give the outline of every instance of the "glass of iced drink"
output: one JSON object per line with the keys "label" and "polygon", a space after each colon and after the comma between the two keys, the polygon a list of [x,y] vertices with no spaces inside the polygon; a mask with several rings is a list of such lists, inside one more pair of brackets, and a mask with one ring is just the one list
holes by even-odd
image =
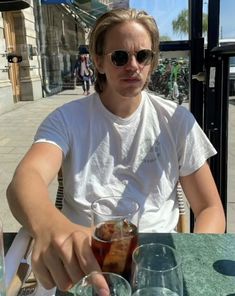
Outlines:
{"label": "glass of iced drink", "polygon": [[101,198],[93,202],[91,206],[92,220],[92,249],[103,272],[111,272],[116,273],[124,277],[125,279],[130,280],[131,272],[132,256],[133,250],[137,247],[138,237],[139,209],[139,204],[131,198],[125,197],[110,197]]}

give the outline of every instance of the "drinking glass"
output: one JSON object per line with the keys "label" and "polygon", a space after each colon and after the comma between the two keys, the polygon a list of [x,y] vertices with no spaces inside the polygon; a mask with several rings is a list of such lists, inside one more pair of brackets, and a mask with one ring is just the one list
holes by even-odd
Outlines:
{"label": "drinking glass", "polygon": [[128,280],[130,280],[131,274],[132,252],[137,246],[138,237],[139,209],[139,204],[135,201],[127,197],[122,197],[113,196],[109,197],[101,198],[91,203],[92,223],[92,241],[91,246],[97,260],[102,270],[102,271],[111,272],[119,274]]}
{"label": "drinking glass", "polygon": [[[74,287],[72,292],[76,296],[127,296],[131,296],[131,287],[129,283],[121,276],[117,274],[106,272],[92,272],[92,273],[86,276]],[[105,286],[105,291],[100,288],[102,283],[102,287]]]}
{"label": "drinking glass", "polygon": [[0,296],[4,296],[6,295],[5,288],[5,270],[4,257],[3,240],[3,227],[1,221],[0,222]]}
{"label": "drinking glass", "polygon": [[132,287],[134,292],[133,296],[183,296],[183,283],[181,263],[181,258],[178,254],[176,250],[171,247],[170,246],[156,243],[152,243],[148,244],[144,244],[136,248],[133,253],[132,278]]}

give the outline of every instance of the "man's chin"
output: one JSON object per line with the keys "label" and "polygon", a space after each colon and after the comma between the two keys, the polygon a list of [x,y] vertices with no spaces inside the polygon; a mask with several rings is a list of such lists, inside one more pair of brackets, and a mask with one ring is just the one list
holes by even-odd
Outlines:
{"label": "man's chin", "polygon": [[123,89],[119,91],[120,95],[124,97],[130,97],[128,98],[136,97],[140,94],[143,89],[143,87],[136,88],[128,87],[130,88]]}

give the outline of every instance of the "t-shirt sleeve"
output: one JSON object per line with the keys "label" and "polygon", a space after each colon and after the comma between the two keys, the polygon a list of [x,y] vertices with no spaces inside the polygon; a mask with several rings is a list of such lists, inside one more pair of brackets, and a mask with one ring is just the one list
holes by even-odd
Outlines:
{"label": "t-shirt sleeve", "polygon": [[34,139],[34,143],[44,142],[53,144],[57,146],[63,151],[64,157],[65,157],[68,152],[69,148],[69,131],[66,125],[66,122],[62,114],[59,109],[57,109],[54,111],[46,117],[39,127],[35,135]]}
{"label": "t-shirt sleeve", "polygon": [[204,132],[199,125],[194,117],[189,111],[185,109],[183,113],[180,129],[179,136],[177,140],[179,166],[180,176],[184,176],[189,175],[199,169],[207,160],[209,158],[217,153],[215,149]]}

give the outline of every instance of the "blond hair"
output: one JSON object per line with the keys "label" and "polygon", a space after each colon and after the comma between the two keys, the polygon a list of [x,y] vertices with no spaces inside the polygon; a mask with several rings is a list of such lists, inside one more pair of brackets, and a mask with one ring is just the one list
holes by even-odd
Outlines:
{"label": "blond hair", "polygon": [[[153,17],[149,15],[144,11],[139,11],[135,9],[114,9],[104,14],[99,18],[97,20],[93,28],[90,33],[89,38],[89,51],[93,59],[97,55],[103,56],[104,52],[104,47],[105,43],[106,33],[116,25],[124,22],[133,21],[142,25],[146,29],[150,36],[152,45],[152,49],[155,54],[151,64],[151,72],[155,69],[158,63],[159,47],[159,33],[157,25]],[[105,74],[100,74],[96,68],[95,73],[96,78],[95,85],[95,89],[98,93],[102,93],[106,82],[106,78]]]}

